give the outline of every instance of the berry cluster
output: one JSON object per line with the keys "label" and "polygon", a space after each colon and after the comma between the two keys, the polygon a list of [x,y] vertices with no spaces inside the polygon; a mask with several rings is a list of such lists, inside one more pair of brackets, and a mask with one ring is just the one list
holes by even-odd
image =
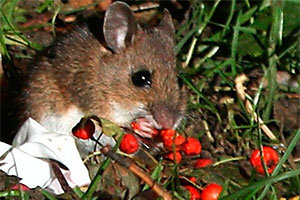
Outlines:
{"label": "berry cluster", "polygon": [[[170,129],[160,130],[160,137],[166,150],[172,151],[166,155],[166,158],[177,161],[175,162],[179,164],[182,158],[182,153],[189,156],[196,155],[198,155],[201,151],[201,145],[198,139],[191,137],[186,138],[183,136],[179,134],[174,130]],[[173,150],[173,146],[175,150],[175,155],[173,151]]]}
{"label": "berry cluster", "polygon": [[[144,120],[140,120],[140,123],[132,122],[131,126],[134,132],[140,135],[152,138],[156,137],[162,142],[164,147],[168,152],[165,157],[179,164],[182,159],[182,155],[191,156],[199,155],[202,148],[199,140],[193,137],[188,137],[186,138],[175,131],[176,130],[168,129],[158,130],[148,126],[147,122]],[[257,172],[263,175],[265,174],[264,166],[264,162],[268,173],[272,173],[279,161],[278,153],[272,148],[264,145],[261,152],[258,148],[254,150],[250,157],[250,162]],[[217,200],[222,191],[222,186],[215,183],[212,183],[205,186],[201,192],[191,184],[186,184],[183,186],[190,194],[190,200]],[[93,135],[95,131],[95,126],[91,119],[86,119],[84,122],[79,124],[72,129],[73,135],[81,139],[90,139],[94,140]],[[139,142],[136,136],[131,133],[125,133],[119,147],[121,151],[128,154],[132,154],[138,151],[139,147]],[[212,160],[203,158],[195,160],[194,168],[202,168],[213,164]],[[194,177],[190,177],[189,181],[196,183],[197,179]]]}

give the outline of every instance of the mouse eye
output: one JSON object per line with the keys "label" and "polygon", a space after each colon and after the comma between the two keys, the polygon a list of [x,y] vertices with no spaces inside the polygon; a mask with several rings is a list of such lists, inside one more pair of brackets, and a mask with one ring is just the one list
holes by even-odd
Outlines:
{"label": "mouse eye", "polygon": [[138,87],[150,87],[152,82],[151,79],[151,74],[149,70],[148,70],[142,69],[144,70],[140,70],[132,74],[131,78],[134,85]]}

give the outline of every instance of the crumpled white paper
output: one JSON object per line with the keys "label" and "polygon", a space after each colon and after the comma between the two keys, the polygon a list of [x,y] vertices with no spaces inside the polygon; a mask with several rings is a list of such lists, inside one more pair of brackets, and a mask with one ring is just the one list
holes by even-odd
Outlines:
{"label": "crumpled white paper", "polygon": [[[81,157],[75,143],[75,138],[71,135],[67,133],[60,133],[47,130],[36,121],[31,118],[29,118],[20,129],[13,142],[13,147],[0,141],[0,157],[2,156],[5,158],[0,160],[0,169],[9,175],[14,175],[21,178],[21,183],[24,184],[30,188],[34,188],[38,186],[46,189],[56,194],[64,193],[47,160],[52,159],[57,161],[64,165],[68,170],[60,168],[70,187],[80,186],[79,187],[87,185],[90,183],[90,178],[87,169],[82,161]],[[108,140],[110,144],[115,143],[113,139],[103,135],[103,140]],[[84,145],[84,140],[80,142]],[[87,144],[91,141],[86,140]]]}

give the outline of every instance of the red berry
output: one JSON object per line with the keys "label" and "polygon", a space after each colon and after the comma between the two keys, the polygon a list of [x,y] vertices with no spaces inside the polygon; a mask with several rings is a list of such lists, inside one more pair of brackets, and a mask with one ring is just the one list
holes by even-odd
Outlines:
{"label": "red berry", "polygon": [[203,190],[201,194],[201,200],[217,200],[222,191],[222,186],[221,186],[217,184],[213,183],[211,184],[210,184],[203,188]]}
{"label": "red berry", "polygon": [[194,164],[195,168],[203,168],[213,164],[213,161],[209,159],[197,159],[196,163]]}
{"label": "red berry", "polygon": [[183,144],[185,141],[185,137],[181,135],[177,135],[179,136],[176,136],[175,141],[175,145],[178,145],[176,146]]}
{"label": "red berry", "polygon": [[124,134],[123,138],[120,144],[120,147],[119,147],[122,152],[129,154],[135,153],[138,149],[139,148],[139,144],[137,138],[133,135],[129,133],[125,133],[127,134]]}
{"label": "red berry", "polygon": [[[176,151],[175,154],[176,158],[176,163],[179,164],[182,158],[182,156],[180,152]],[[171,152],[167,154],[166,157],[167,158],[174,161],[174,153],[172,152]]]}
{"label": "red berry", "polygon": [[190,195],[190,200],[199,200],[200,198],[200,193],[197,188],[194,187],[190,185],[184,185],[186,186],[182,186],[189,191]]}
{"label": "red berry", "polygon": [[165,129],[167,130],[162,130],[161,133],[162,140],[165,148],[169,149],[167,150],[172,150],[173,148],[173,142],[174,142],[176,149],[176,150],[180,150],[180,145],[181,145],[185,142],[185,138],[181,135],[179,135],[175,136],[175,140],[174,137],[175,133],[176,135],[176,131],[171,129]]}
{"label": "red berry", "polygon": [[160,133],[163,143],[165,147],[169,147],[171,146],[172,148],[173,139],[175,134],[176,134],[175,130],[169,129],[164,129],[166,130],[162,130]]}
{"label": "red berry", "polygon": [[93,122],[91,121],[93,120],[87,119],[83,127],[79,127],[83,125],[81,123],[78,123],[72,130],[73,135],[77,137],[77,138],[84,139],[84,140],[92,138],[93,135],[95,131],[95,126]]}
{"label": "red berry", "polygon": [[[263,157],[267,167],[268,173],[272,173],[276,166],[279,160],[279,158],[277,152],[272,148],[268,146],[264,146],[263,149]],[[258,149],[255,149],[251,155],[250,160],[251,165],[255,168],[258,173],[263,174],[265,173],[263,167],[263,165],[261,161],[260,152]]]}
{"label": "red berry", "polygon": [[172,137],[173,139],[173,137],[176,132],[175,130],[171,129],[164,129],[160,131],[160,136],[161,134],[162,138],[167,137]]}
{"label": "red berry", "polygon": [[11,187],[11,190],[15,190],[28,191],[31,189],[25,185],[21,183],[17,184],[16,184]]}
{"label": "red berry", "polygon": [[201,148],[202,148],[200,143],[198,139],[192,137],[188,137],[186,142],[182,145],[182,151],[187,155],[196,155],[200,153],[201,152]]}

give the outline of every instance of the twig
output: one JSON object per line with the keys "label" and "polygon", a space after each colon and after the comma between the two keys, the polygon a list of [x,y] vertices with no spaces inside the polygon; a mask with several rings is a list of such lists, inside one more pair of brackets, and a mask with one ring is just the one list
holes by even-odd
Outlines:
{"label": "twig", "polygon": [[295,98],[300,99],[300,94],[299,94],[290,93],[285,95],[289,98]]}
{"label": "twig", "polygon": [[79,197],[76,195],[74,193],[72,189],[68,184],[68,183],[65,178],[60,169],[60,167],[58,163],[56,162],[58,161],[50,160],[49,162],[55,175],[59,182],[64,192],[70,194],[74,200],[79,200]]}
{"label": "twig", "polygon": [[210,131],[208,125],[207,121],[203,120],[202,119],[202,123],[205,130],[205,132],[210,142],[213,143],[215,140]]}
{"label": "twig", "polygon": [[263,121],[253,110],[253,108],[249,100],[247,99],[246,98],[247,93],[245,92],[246,88],[243,84],[244,84],[244,82],[248,81],[248,77],[244,74],[241,74],[235,78],[235,86],[237,93],[238,97],[243,101],[244,101],[245,107],[248,113],[253,117],[256,122],[260,124],[260,127],[267,136],[272,140],[277,140],[276,136],[275,136],[269,128],[265,125]]}
{"label": "twig", "polygon": [[128,168],[128,169],[140,178],[147,184],[151,187],[156,194],[161,197],[165,200],[172,200],[172,197],[167,190],[162,187],[157,183],[146,173],[139,167],[134,163],[131,160],[125,159],[111,150],[111,146],[107,145],[101,149],[101,152],[106,156],[114,160],[119,164],[124,167]]}

